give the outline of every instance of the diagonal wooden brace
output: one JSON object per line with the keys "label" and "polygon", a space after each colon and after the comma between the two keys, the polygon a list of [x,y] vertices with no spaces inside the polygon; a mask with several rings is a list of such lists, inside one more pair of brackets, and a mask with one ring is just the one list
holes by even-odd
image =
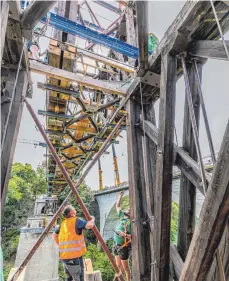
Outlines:
{"label": "diagonal wooden brace", "polygon": [[[30,113],[42,135],[47,144],[48,147],[60,168],[68,184],[71,189],[71,191],[67,196],[56,213],[39,238],[16,271],[9,281],[16,281],[20,274],[23,270],[30,260],[53,226],[58,217],[60,216],[64,208],[67,204],[70,197],[74,194],[78,203],[80,206],[87,220],[91,219],[90,215],[77,190],[77,189],[83,182],[85,178],[91,169],[101,156],[106,149],[109,144],[111,140],[119,129],[125,117],[125,115],[121,118],[105,141],[102,146],[98,152],[95,156],[90,164],[79,179],[75,186],[67,172],[53,146],[45,132],[45,131],[35,113],[31,106],[25,98],[25,103]],[[95,235],[100,243],[108,258],[116,273],[119,274],[120,272],[111,253],[110,253],[108,248],[99,231],[95,225],[92,229]],[[118,277],[120,281],[124,281],[123,275],[121,275]]]}

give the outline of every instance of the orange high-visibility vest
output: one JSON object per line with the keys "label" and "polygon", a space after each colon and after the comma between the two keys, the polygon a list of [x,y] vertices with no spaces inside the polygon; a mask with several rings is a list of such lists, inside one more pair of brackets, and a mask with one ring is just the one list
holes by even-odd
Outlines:
{"label": "orange high-visibility vest", "polygon": [[80,257],[87,252],[83,233],[80,235],[76,234],[75,226],[76,226],[77,217],[72,217],[64,220],[61,225],[59,235],[58,234],[59,242],[59,247],[60,259],[72,259]]}

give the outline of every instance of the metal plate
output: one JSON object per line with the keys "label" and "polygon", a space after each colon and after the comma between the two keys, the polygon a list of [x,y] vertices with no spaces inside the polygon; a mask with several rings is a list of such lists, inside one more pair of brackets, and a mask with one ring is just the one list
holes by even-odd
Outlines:
{"label": "metal plate", "polygon": [[148,71],[142,79],[142,82],[149,85],[159,88],[160,86],[160,75],[152,72]]}

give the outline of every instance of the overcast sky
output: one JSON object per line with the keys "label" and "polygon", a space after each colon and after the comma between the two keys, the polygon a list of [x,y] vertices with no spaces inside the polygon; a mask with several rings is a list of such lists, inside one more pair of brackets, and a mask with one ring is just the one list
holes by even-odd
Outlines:
{"label": "overcast sky", "polygon": [[[228,85],[229,71],[229,63],[225,61],[214,60],[210,60],[204,65],[203,78],[203,92],[209,119],[215,150],[218,151],[220,146],[229,114],[229,89]],[[25,107],[23,114],[16,150],[14,158],[14,162],[30,163],[35,168],[45,159],[43,155],[46,153],[46,149],[39,147],[34,147],[33,145],[20,143],[20,140],[24,139],[40,141],[43,141],[39,131],[36,130],[32,118]],[[149,31],[153,32],[160,40],[185,3],[181,1],[153,1],[149,3]],[[184,99],[185,95],[183,77],[177,82],[176,101],[176,118],[175,120],[178,137],[178,144],[181,145],[182,141]],[[128,181],[127,151],[126,142],[126,133],[122,132],[123,139],[118,139],[120,142],[116,147],[120,175],[121,181]],[[30,102],[36,112],[40,109],[45,109],[45,92],[36,87],[37,82],[45,82],[45,77],[41,75],[32,74],[34,92],[32,100]],[[114,185],[114,175],[112,153],[102,157],[101,161],[103,173],[103,182],[104,186]],[[203,119],[201,114],[200,125],[200,142],[203,156],[209,155],[208,145],[203,123]],[[87,184],[94,189],[98,189],[99,184],[98,171],[96,164],[86,179]],[[116,18],[113,13],[106,12],[107,18],[111,21]],[[100,18],[102,25],[109,25],[110,21]],[[99,14],[101,7],[95,4],[94,10]],[[155,105],[157,118],[158,118],[158,110],[159,100]],[[43,47],[48,44],[47,39],[42,42]],[[44,117],[39,116],[40,121],[44,124]],[[229,35],[227,32],[225,39],[229,40]]]}

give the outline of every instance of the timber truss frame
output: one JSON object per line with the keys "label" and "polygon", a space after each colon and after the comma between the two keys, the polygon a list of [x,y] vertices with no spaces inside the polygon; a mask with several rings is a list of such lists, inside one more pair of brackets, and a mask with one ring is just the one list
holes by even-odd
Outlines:
{"label": "timber truss frame", "polygon": [[[132,229],[133,271],[134,280],[166,281],[171,280],[192,281],[215,280],[226,281],[229,277],[229,245],[228,240],[229,192],[229,178],[228,174],[229,164],[229,122],[227,125],[218,157],[216,160],[201,87],[202,68],[207,59],[216,59],[229,60],[228,54],[229,42],[224,40],[218,41],[229,28],[229,6],[223,1],[218,2],[206,1],[191,1],[186,3],[160,42],[155,53],[148,60],[147,51],[147,1],[136,2],[136,9],[138,32],[139,60],[139,68],[138,75],[141,79],[133,91],[127,106],[128,118],[127,123],[129,165],[129,190],[133,225]],[[183,143],[181,148],[174,144],[174,132],[176,81],[184,75],[186,92],[183,132]],[[170,230],[171,216],[173,164],[181,170],[178,243],[176,248],[170,241]],[[200,107],[202,110],[212,158],[214,166],[212,175],[205,171],[198,138]],[[134,10],[128,12],[126,21],[128,34],[127,39],[130,44],[135,44],[136,32],[133,18]],[[195,226],[196,189],[206,196],[204,201],[198,224]],[[160,99],[159,116],[159,128],[155,126],[154,102]]]}
{"label": "timber truss frame", "polygon": [[[229,276],[229,247],[228,238],[229,192],[229,122],[227,125],[221,147],[216,160],[201,89],[201,80],[202,68],[207,58],[228,59],[227,54],[228,42],[218,40],[229,28],[229,7],[226,1],[191,1],[186,3],[174,22],[165,34],[155,52],[148,60],[147,41],[148,29],[147,16],[147,1],[135,2],[129,2],[121,18],[126,26],[124,39],[131,45],[139,48],[139,67],[137,76],[126,91],[119,91],[110,83],[106,85],[87,77],[82,80],[76,73],[69,78],[66,70],[73,70],[73,62],[68,63],[65,69],[58,69],[55,65],[50,69],[36,62],[31,62],[31,67],[37,71],[41,69],[50,77],[49,81],[40,86],[48,90],[51,98],[56,98],[51,92],[57,92],[74,98],[80,105],[83,94],[67,83],[74,81],[87,87],[94,83],[96,90],[112,92],[117,99],[119,94],[121,98],[117,108],[113,108],[108,120],[110,124],[117,123],[113,130],[103,126],[99,132],[106,140],[85,172],[74,185],[62,162],[62,156],[69,160],[69,155],[58,155],[31,108],[25,99],[26,104],[48,145],[54,161],[50,166],[59,167],[64,178],[77,198],[78,202],[84,211],[86,218],[91,218],[77,191],[85,176],[107,147],[109,141],[120,133],[120,127],[127,111],[128,158],[131,212],[133,223],[132,233],[133,257],[133,280],[167,281],[171,280],[200,281],[227,280]],[[26,58],[21,51],[16,50],[18,56],[10,57],[8,51],[5,68],[10,70],[9,76],[15,66],[22,63],[22,78],[14,72],[13,81],[20,81],[19,98],[13,105],[17,105],[16,115],[12,115],[15,125],[11,129],[14,133],[11,146],[15,146],[20,120],[15,120],[21,116],[22,106],[30,77],[27,72]],[[172,180],[173,164],[181,170],[182,179],[181,184],[178,245],[176,247],[170,243],[170,231]],[[174,126],[176,82],[184,74],[186,92],[184,127],[183,147],[174,146]],[[212,176],[204,170],[198,138],[200,107],[202,108],[214,165]],[[38,7],[39,1],[35,1],[22,17],[24,24],[23,34],[27,37],[27,32],[43,15],[50,7],[45,0],[36,17],[31,21],[31,16]],[[10,21],[18,33],[15,39],[8,30],[7,38],[8,50],[15,47],[15,40],[20,38],[17,48],[22,49],[23,44],[19,13],[12,13]],[[49,231],[70,197],[71,192],[11,280],[21,272]],[[61,112],[61,104],[57,103],[50,112],[62,114],[61,120],[73,119],[77,122],[87,118],[96,131],[98,126],[91,121],[83,108],[79,116],[68,118],[66,102]],[[195,193],[196,187],[206,196],[198,224],[194,226],[195,212]],[[160,98],[160,121],[158,129],[155,125],[154,102]],[[58,47],[58,41],[63,41],[63,34],[57,33],[51,46]],[[80,170],[96,152],[88,151],[87,159],[83,161]],[[94,230],[100,242],[107,251],[101,236],[96,228]],[[56,50],[52,54],[64,57],[65,50]],[[75,142],[80,141],[68,130],[64,131]],[[117,274],[118,270],[111,255],[107,254]],[[112,55],[123,62],[123,56],[111,51]],[[69,18],[72,10],[69,8],[60,10],[68,13]],[[122,76],[128,80],[127,67]],[[6,162],[8,175],[10,168],[10,161]],[[60,74],[56,77],[51,74],[54,70]],[[133,66],[133,59],[129,59],[129,67]],[[81,152],[87,152],[88,148],[81,147]],[[9,6],[3,4],[4,9],[9,12]],[[53,133],[47,127],[49,138]],[[61,76],[62,84],[56,82]],[[64,58],[71,59],[71,53]],[[126,105],[126,112],[120,112]],[[13,137],[11,132],[7,138]],[[7,151],[11,148],[9,143]],[[120,274],[119,279],[124,280]],[[12,158],[12,154],[6,158]]]}

